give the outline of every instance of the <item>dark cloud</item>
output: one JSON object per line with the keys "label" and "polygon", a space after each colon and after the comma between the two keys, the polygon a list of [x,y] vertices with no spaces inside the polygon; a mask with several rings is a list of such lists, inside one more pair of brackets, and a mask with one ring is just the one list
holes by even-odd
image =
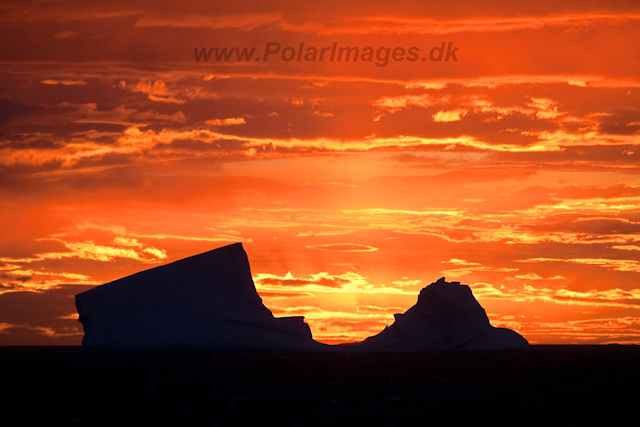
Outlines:
{"label": "dark cloud", "polygon": [[5,126],[12,121],[15,117],[19,117],[23,115],[29,114],[39,109],[24,102],[19,100],[9,98],[5,95],[0,94],[0,124],[5,125]]}
{"label": "dark cloud", "polygon": [[28,282],[31,280],[31,276],[18,276],[7,274],[0,274],[0,280],[11,281],[13,281],[14,283],[6,283],[3,286],[7,289],[11,289],[20,288],[22,287],[18,284],[14,282],[20,283],[23,283]]}
{"label": "dark cloud", "polygon": [[560,151],[545,152],[511,153],[500,152],[487,154],[484,164],[497,164],[503,167],[522,168],[537,170],[544,169],[566,171],[577,171],[581,170],[590,171],[622,171],[626,173],[636,174],[640,173],[640,151],[633,145],[604,145],[600,146],[573,146],[567,147]]}
{"label": "dark cloud", "polygon": [[544,231],[548,232],[553,231],[585,233],[600,237],[601,238],[608,235],[623,235],[627,234],[631,235],[640,233],[640,223],[630,223],[626,220],[613,218],[605,219],[597,217],[591,218],[585,218],[584,215],[582,217],[573,219],[560,216],[554,217],[548,217],[545,224],[526,226],[526,228],[535,231]]}
{"label": "dark cloud", "polygon": [[640,195],[640,187],[621,183],[619,184],[604,186],[583,186],[573,185],[565,187],[555,191],[554,194],[561,198],[574,199],[605,198],[604,199],[623,197],[632,197]]}
{"label": "dark cloud", "polygon": [[20,291],[0,294],[0,323],[5,323],[12,326],[0,331],[0,344],[5,345],[77,345],[81,343],[82,331],[81,325],[76,319],[62,318],[76,313],[74,295],[90,288],[90,286],[81,286],[63,285],[52,289],[38,292]]}
{"label": "dark cloud", "polygon": [[618,109],[608,112],[608,115],[602,117],[598,129],[601,133],[619,135],[632,135],[637,134],[640,129],[640,109],[629,109]]}

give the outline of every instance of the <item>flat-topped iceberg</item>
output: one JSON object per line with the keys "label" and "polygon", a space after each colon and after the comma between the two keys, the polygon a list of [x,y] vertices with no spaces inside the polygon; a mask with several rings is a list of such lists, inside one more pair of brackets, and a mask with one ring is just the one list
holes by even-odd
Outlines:
{"label": "flat-topped iceberg", "polygon": [[76,304],[84,330],[83,347],[93,349],[148,349],[171,348],[258,349],[299,350],[315,350],[326,346],[313,340],[309,327],[301,317],[275,318],[263,304],[254,286],[247,256],[241,244],[237,243],[141,272],[91,289],[76,296]]}

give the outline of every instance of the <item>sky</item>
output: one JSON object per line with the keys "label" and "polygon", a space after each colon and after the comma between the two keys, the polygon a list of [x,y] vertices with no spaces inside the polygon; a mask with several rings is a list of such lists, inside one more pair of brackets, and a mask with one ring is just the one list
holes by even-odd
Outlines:
{"label": "sky", "polygon": [[74,294],[118,278],[236,242],[244,243],[258,293],[275,316],[304,316],[316,340],[330,344],[359,341],[380,331],[416,302],[419,290],[442,277],[469,285],[494,326],[513,328],[534,344],[640,343],[640,5],[635,1],[352,1],[99,1],[19,1],[0,3],[0,345],[80,345],[83,333],[74,304]]}

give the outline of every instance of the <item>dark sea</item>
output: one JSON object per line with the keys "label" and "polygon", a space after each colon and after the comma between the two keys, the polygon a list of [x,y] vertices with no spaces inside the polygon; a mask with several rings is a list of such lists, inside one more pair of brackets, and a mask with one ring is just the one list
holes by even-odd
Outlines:
{"label": "dark sea", "polygon": [[220,425],[322,425],[475,425],[481,422],[496,425],[636,425],[640,416],[640,345],[578,346],[537,345],[530,350],[506,351],[453,351],[430,353],[305,353],[252,351],[236,352],[214,351],[120,352],[103,353],[87,352],[78,347],[0,347],[1,425],[145,426]]}

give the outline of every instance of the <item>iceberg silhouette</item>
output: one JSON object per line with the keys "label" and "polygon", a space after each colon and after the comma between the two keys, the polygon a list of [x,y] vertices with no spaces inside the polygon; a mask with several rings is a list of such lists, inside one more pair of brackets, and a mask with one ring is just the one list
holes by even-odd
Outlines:
{"label": "iceberg silhouette", "polygon": [[91,349],[147,349],[170,348],[255,349],[312,350],[326,346],[313,340],[310,329],[301,317],[275,318],[263,304],[254,286],[247,256],[240,242],[144,271],[97,287],[76,295],[76,306],[85,332],[82,343],[83,347]]}
{"label": "iceberg silhouette", "polygon": [[442,279],[424,288],[420,293],[417,304],[402,314],[397,314],[394,323],[378,334],[359,343],[343,346],[331,346],[314,341],[309,327],[301,316],[276,318],[263,303],[255,288],[247,256],[240,242],[134,274],[94,288],[76,295],[76,306],[85,332],[82,343],[84,349],[193,349],[321,351],[426,351],[460,349],[521,349],[530,346],[526,340],[514,331],[491,326],[484,310],[473,296],[470,288],[456,282],[448,283]]}
{"label": "iceberg silhouette", "polygon": [[359,351],[431,351],[460,349],[467,350],[527,349],[530,345],[526,339],[513,330],[491,326],[485,311],[474,297],[470,288],[457,282],[447,282],[444,277],[429,285],[421,290],[417,303],[403,314],[396,314],[394,323],[375,336],[369,337],[357,345]]}

